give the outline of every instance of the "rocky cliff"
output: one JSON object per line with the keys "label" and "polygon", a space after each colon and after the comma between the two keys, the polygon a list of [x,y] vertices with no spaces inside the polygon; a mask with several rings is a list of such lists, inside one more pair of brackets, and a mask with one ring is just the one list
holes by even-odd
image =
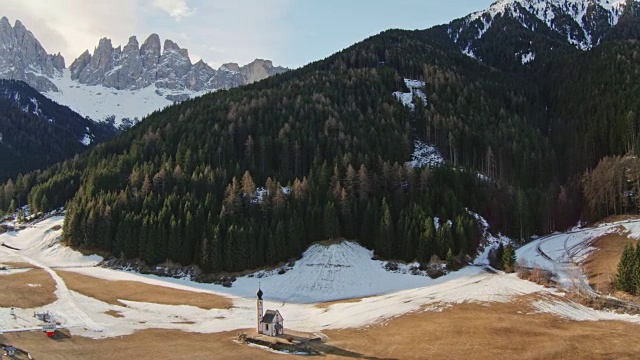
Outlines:
{"label": "rocky cliff", "polygon": [[54,55],[48,54],[32,33],[17,19],[13,28],[6,17],[0,18],[0,78],[22,80],[28,83],[39,91],[58,91],[57,86],[49,79],[56,74],[61,72],[65,67],[64,59],[60,54]]}

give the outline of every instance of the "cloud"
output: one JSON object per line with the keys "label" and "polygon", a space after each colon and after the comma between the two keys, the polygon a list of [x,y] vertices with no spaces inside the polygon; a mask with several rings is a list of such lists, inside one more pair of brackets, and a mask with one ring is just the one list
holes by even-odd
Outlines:
{"label": "cloud", "polygon": [[159,9],[163,10],[170,16],[179,21],[183,18],[188,17],[194,13],[193,9],[190,8],[186,0],[153,0],[152,5]]}
{"label": "cloud", "polygon": [[49,53],[56,53],[61,52],[65,58],[67,66],[86,49],[92,51],[101,37],[110,37],[116,44],[124,41],[135,31],[137,24],[135,13],[135,4],[127,0],[94,1],[78,0],[60,0],[56,1],[46,0],[2,0],[2,12],[12,22],[19,20],[33,33]]}

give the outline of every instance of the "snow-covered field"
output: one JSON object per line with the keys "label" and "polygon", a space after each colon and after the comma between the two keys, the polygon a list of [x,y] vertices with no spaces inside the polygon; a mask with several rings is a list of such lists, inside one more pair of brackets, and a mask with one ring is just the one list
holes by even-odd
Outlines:
{"label": "snow-covered field", "polygon": [[[73,335],[101,338],[125,335],[141,329],[178,329],[191,332],[210,333],[253,327],[255,323],[255,293],[259,284],[264,292],[265,309],[278,309],[283,314],[288,328],[314,333],[330,329],[363,327],[416,311],[440,311],[455,304],[470,302],[508,302],[518,296],[536,294],[535,312],[546,312],[577,320],[593,320],[604,319],[640,322],[640,318],[594,310],[563,300],[562,293],[519,279],[515,274],[493,273],[485,271],[482,266],[469,266],[457,272],[435,279],[403,273],[391,273],[383,270],[383,262],[371,260],[371,252],[351,242],[312,246],[296,264],[284,274],[262,272],[238,279],[231,288],[179,279],[163,278],[103,268],[93,266],[101,259],[96,256],[85,256],[58,243],[60,230],[54,230],[63,223],[63,217],[53,217],[30,226],[23,231],[0,234],[0,242],[21,250],[0,247],[0,262],[28,262],[47,271],[56,282],[58,301],[37,309],[21,309],[17,304],[15,320],[6,309],[0,309],[0,332],[39,328],[39,323],[32,315],[34,311],[52,311],[61,325],[69,328]],[[163,305],[145,302],[121,300],[122,305],[114,305],[71,291],[55,271],[56,267],[103,279],[133,281],[183,290],[211,293],[229,298],[233,303],[233,308],[208,310],[192,306]],[[316,306],[319,302],[364,296],[360,301],[340,302],[325,306]],[[123,317],[107,315],[113,310]]]}

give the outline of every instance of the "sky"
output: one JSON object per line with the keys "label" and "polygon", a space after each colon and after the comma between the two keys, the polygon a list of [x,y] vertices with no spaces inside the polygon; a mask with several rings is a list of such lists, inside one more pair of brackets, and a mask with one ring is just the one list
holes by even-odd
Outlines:
{"label": "sky", "polygon": [[101,37],[110,38],[114,47],[126,44],[130,36],[135,35],[141,45],[151,33],[157,33],[162,40],[171,39],[181,47],[188,49],[192,62],[202,59],[214,68],[228,62],[235,62],[244,65],[256,58],[269,59],[277,65],[295,68],[330,55],[368,37],[390,28],[421,29],[444,23],[488,7],[495,0],[267,0],[65,0],[0,0],[0,16],[7,16],[12,24],[18,19],[34,34],[49,53],[63,53],[67,66],[85,50],[93,51]]}

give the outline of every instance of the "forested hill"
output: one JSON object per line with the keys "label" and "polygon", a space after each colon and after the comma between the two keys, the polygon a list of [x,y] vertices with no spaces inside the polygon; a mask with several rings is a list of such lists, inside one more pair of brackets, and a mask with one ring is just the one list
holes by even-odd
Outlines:
{"label": "forested hill", "polygon": [[94,122],[84,118],[67,107],[58,104],[44,96],[24,82],[20,81],[0,79],[0,133],[2,137],[0,144],[0,181],[5,181],[10,178],[15,179],[18,174],[48,167],[87,149],[91,143],[98,143],[109,139],[116,135],[116,129],[107,124]]}
{"label": "forested hill", "polygon": [[[207,271],[236,271],[276,263],[297,256],[313,241],[341,237],[356,239],[382,257],[427,262],[433,255],[455,261],[475,252],[480,235],[471,211],[484,215],[496,229],[520,239],[573,225],[580,214],[581,188],[575,178],[605,155],[622,153],[636,148],[639,70],[637,41],[611,39],[586,52],[566,48],[515,68],[491,66],[461,53],[445,26],[423,31],[388,30],[314,64],[244,87],[215,93],[156,112],[129,131],[83,155],[43,171],[24,176],[4,190],[3,209],[12,197],[27,196],[34,211],[67,205],[64,240],[73,246],[107,250],[116,256],[139,257],[152,265],[169,259],[184,264],[197,264]],[[447,159],[447,167],[416,168],[406,166],[417,139],[436,145]],[[413,98],[413,110],[398,101],[393,92],[409,93],[404,78],[425,81],[426,104],[419,96]],[[587,107],[598,102],[605,108]],[[633,110],[632,116],[617,116]]]}

